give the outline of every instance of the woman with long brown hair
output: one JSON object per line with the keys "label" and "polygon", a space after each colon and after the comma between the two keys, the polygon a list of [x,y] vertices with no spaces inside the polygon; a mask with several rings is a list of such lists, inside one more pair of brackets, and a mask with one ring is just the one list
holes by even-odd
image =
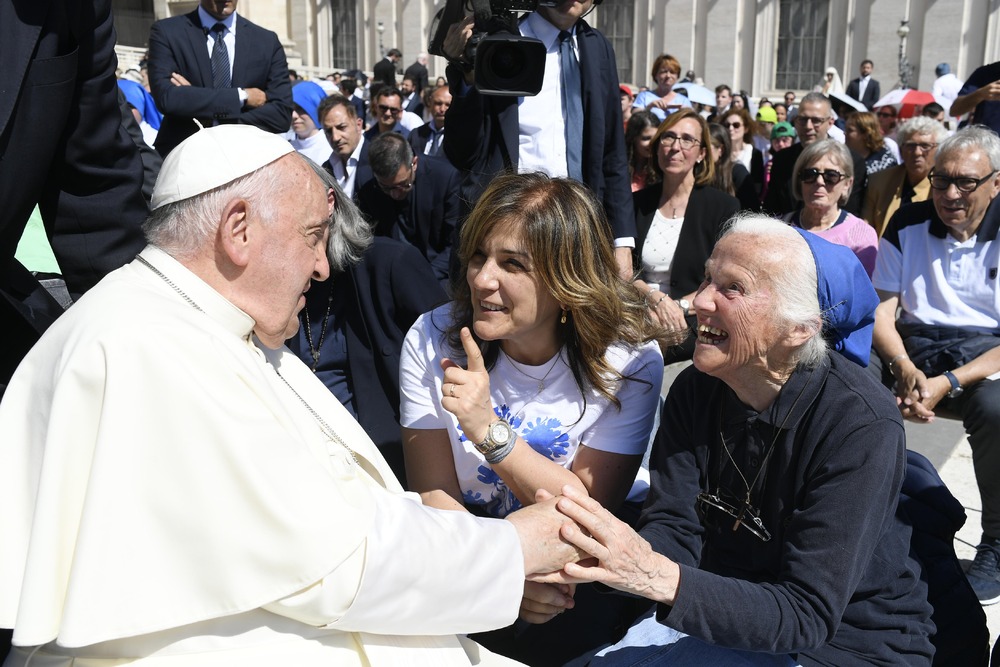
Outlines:
{"label": "woman with long brown hair", "polygon": [[[406,336],[400,366],[403,443],[408,482],[427,505],[501,518],[520,507],[532,504],[539,489],[554,493],[568,483],[620,515],[627,500],[639,501],[645,490],[634,484],[651,435],[661,387],[663,364],[657,343],[665,334],[647,312],[641,292],[619,277],[610,232],[601,205],[587,188],[576,181],[533,173],[502,175],[493,180],[462,227],[458,254],[466,280],[456,286],[452,302],[421,316]],[[572,591],[527,583],[521,618],[545,627],[498,645],[486,639],[486,646],[508,655],[529,645],[561,664],[604,636],[607,627],[574,627],[557,637],[548,637],[554,626],[547,622],[578,602]],[[538,652],[529,659],[538,664]]]}

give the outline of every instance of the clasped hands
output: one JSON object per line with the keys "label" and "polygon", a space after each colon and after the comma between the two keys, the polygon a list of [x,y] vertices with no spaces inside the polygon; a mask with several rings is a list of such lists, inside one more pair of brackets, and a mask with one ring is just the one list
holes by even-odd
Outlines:
{"label": "clasped hands", "polygon": [[[680,570],[674,562],[654,552],[646,540],[580,489],[566,484],[557,498],[542,488],[535,493],[535,503],[510,514],[507,518],[518,530],[524,556],[526,580],[520,615],[522,619],[534,623],[544,623],[574,605],[573,594],[578,583],[597,582],[657,601],[672,602]],[[449,359],[443,359],[442,407],[456,416],[465,435],[473,442],[484,441],[490,423],[495,419],[490,392],[489,376],[480,350],[468,328],[462,328],[460,336],[467,360],[466,369]]]}
{"label": "clasped hands", "polygon": [[[532,533],[527,543],[522,532],[522,547],[525,553],[527,579],[521,610],[521,618],[534,623],[545,622],[573,605],[572,595],[578,583],[600,582],[613,588],[667,604],[673,603],[679,581],[679,568],[676,563],[653,551],[648,542],[629,526],[580,490],[568,485],[563,487],[561,496],[556,497],[542,489],[537,492],[535,504],[509,515],[508,519],[517,524],[532,522],[534,517],[526,512],[546,513],[547,522],[543,524],[542,534]],[[557,534],[545,533],[545,529],[551,529],[554,522],[558,524]],[[541,567],[529,568],[529,558],[535,558]]]}
{"label": "clasped hands", "polygon": [[895,391],[897,404],[903,418],[912,421],[924,423],[931,423],[935,417],[934,409],[941,399],[945,397],[951,389],[951,385],[947,378],[942,375],[929,378],[911,362],[907,359],[901,361],[899,365],[899,373],[896,379]]}

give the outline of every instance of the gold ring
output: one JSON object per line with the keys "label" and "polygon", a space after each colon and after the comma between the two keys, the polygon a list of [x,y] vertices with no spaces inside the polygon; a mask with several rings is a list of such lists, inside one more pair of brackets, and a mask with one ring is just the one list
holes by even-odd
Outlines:
{"label": "gold ring", "polygon": [[451,382],[451,388],[450,386],[449,393],[450,397],[454,398],[455,396],[454,392],[455,384]]}

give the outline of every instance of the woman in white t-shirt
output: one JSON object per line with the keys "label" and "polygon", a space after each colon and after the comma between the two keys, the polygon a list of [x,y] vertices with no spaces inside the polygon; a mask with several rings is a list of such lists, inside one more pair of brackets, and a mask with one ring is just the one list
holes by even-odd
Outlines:
{"label": "woman in white t-shirt", "polygon": [[407,475],[411,489],[423,495],[425,503],[447,509],[464,509],[499,518],[533,501],[539,488],[556,494],[564,484],[573,484],[615,511],[629,494],[650,437],[662,379],[662,360],[656,343],[663,330],[652,322],[639,290],[618,278],[610,233],[599,203],[587,189],[574,181],[535,174],[498,176],[486,191],[463,226],[459,251],[466,280],[456,287],[453,302],[421,316],[406,336],[401,359],[401,419]]}
{"label": "woman in white t-shirt", "polygon": [[[466,280],[456,286],[453,302],[421,316],[405,338],[400,366],[402,436],[408,483],[428,505],[500,518],[534,501],[539,489],[556,495],[566,483],[586,492],[614,512],[621,509],[635,482],[655,421],[664,367],[658,343],[666,331],[654,323],[639,290],[619,277],[609,227],[595,195],[578,182],[536,173],[504,175],[494,179],[463,226],[458,252]],[[521,620],[542,625],[510,632],[506,639],[477,637],[493,650],[514,657],[532,655],[559,664],[609,638],[609,624],[577,622],[588,605],[603,611],[612,604],[585,590],[583,599],[569,588],[526,582]],[[632,500],[641,500],[648,485],[640,482]],[[548,622],[571,607],[576,612]],[[569,637],[559,624],[570,623]]]}

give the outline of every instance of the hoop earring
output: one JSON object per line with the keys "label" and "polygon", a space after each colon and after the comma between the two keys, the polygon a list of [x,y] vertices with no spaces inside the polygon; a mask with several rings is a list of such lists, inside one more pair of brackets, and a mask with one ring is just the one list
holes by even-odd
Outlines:
{"label": "hoop earring", "polygon": [[564,309],[562,312],[561,318],[560,320],[560,324],[566,324],[567,320],[567,311]]}

